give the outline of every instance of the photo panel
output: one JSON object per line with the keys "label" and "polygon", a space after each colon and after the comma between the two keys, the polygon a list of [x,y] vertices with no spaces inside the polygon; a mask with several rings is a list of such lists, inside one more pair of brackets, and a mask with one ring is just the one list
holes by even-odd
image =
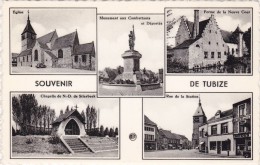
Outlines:
{"label": "photo panel", "polygon": [[253,75],[253,54],[252,40],[253,32],[252,34],[253,22],[253,8],[240,7],[236,8],[232,7],[226,7],[220,8],[210,7],[206,8],[204,7],[196,8],[165,8],[166,49],[167,49],[166,55],[167,59],[167,73],[170,75],[237,75]]}
{"label": "photo panel", "polygon": [[205,93],[167,93],[167,98],[147,98],[143,99],[143,159],[148,160],[161,160],[165,159],[170,160],[233,160],[253,160],[253,93]]}
{"label": "photo panel", "polygon": [[164,14],[118,14],[116,15],[104,14],[102,15],[98,15],[97,19],[98,23],[98,51],[99,55],[98,72],[98,97],[163,97],[165,85],[164,82]]}
{"label": "photo panel", "polygon": [[9,23],[10,27],[9,30],[10,40],[9,44],[10,49],[9,52],[10,56],[9,60],[10,70],[10,74],[36,74],[34,75],[44,74],[96,74],[96,8],[74,8],[26,7],[20,8],[14,7],[16,8],[9,8]]}
{"label": "photo panel", "polygon": [[10,97],[11,101],[10,118],[10,159],[97,159],[120,159],[120,100],[117,98],[97,98],[96,93],[76,93],[72,92],[68,93],[64,92],[11,92]]}

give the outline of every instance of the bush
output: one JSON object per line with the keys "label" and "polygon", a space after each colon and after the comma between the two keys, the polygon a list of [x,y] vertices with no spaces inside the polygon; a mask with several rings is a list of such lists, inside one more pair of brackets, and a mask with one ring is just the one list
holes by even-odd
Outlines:
{"label": "bush", "polygon": [[59,144],[60,142],[60,138],[58,136],[54,135],[54,136],[49,137],[49,141],[48,139],[49,143],[54,144]]}
{"label": "bush", "polygon": [[33,143],[33,138],[31,137],[27,138],[26,139],[26,144],[30,144]]}

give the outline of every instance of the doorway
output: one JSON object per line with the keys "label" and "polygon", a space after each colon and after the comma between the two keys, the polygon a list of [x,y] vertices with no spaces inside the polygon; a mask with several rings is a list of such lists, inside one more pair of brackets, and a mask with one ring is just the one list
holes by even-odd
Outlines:
{"label": "doorway", "polygon": [[65,128],[65,135],[79,135],[80,133],[79,127],[75,120],[73,119],[71,119],[67,124]]}

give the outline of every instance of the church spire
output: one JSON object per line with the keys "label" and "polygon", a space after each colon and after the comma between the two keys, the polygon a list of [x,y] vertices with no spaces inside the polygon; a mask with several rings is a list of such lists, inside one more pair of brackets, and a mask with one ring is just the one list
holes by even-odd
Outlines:
{"label": "church spire", "polygon": [[199,100],[198,107],[196,111],[193,116],[205,116],[205,114],[202,107],[201,100],[200,96],[199,95]]}
{"label": "church spire", "polygon": [[200,95],[199,96],[199,106],[201,106],[201,102]]}
{"label": "church spire", "polygon": [[30,21],[29,16],[29,9],[28,11],[28,17],[27,21]]}

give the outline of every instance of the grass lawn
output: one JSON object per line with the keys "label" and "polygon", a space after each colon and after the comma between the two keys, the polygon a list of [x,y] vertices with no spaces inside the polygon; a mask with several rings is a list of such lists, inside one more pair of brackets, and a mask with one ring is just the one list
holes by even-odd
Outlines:
{"label": "grass lawn", "polygon": [[[33,135],[25,136],[21,136],[17,135],[12,137],[12,154],[24,154],[29,153],[48,154],[69,154],[69,152],[67,150],[61,143],[57,144],[53,144],[49,143],[49,137],[51,137],[46,135],[44,136]],[[32,139],[32,143],[28,144],[25,142],[29,139]]]}
{"label": "grass lawn", "polygon": [[[53,144],[49,143],[49,137],[51,136],[45,135],[46,136],[34,135],[22,136],[16,135],[18,136],[12,136],[12,157],[16,158],[19,157],[35,158],[54,157],[64,157],[68,158],[73,157],[86,157],[90,158],[94,157],[107,158],[118,158],[119,156],[118,150],[114,151],[110,151],[95,153],[90,152],[88,153],[80,153],[70,154],[65,147],[61,144]],[[28,144],[26,143],[27,139],[32,139],[32,143]]]}

